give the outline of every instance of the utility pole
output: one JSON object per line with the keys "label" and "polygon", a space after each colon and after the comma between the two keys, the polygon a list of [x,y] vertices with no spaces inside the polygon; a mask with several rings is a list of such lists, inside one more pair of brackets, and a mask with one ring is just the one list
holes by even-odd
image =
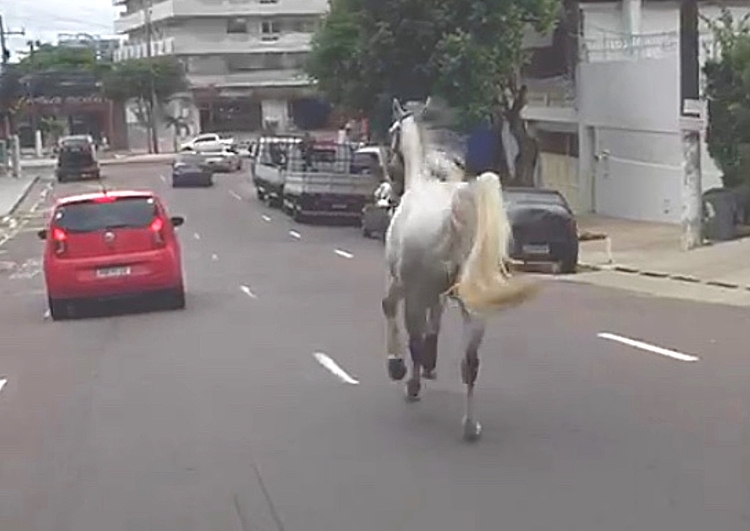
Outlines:
{"label": "utility pole", "polygon": [[[2,72],[4,73],[10,58],[10,52],[7,48],[6,43],[6,36],[22,36],[26,34],[24,30],[17,31],[7,30],[5,28],[2,14],[0,14],[0,52],[2,55]],[[9,117],[6,113],[4,120],[5,138],[10,139],[11,130]]]}
{"label": "utility pole", "polygon": [[156,127],[156,101],[154,77],[154,70],[152,62],[152,47],[153,31],[151,18],[152,0],[147,0],[144,10],[144,15],[146,31],[147,56],[150,69],[149,72],[149,111],[148,116],[150,135],[150,143],[151,147],[150,152],[159,153],[158,141]]}
{"label": "utility pole", "polygon": [[681,0],[680,9],[680,124],[683,154],[683,172],[682,244],[684,251],[699,247],[702,243],[702,219],[703,207],[702,200],[701,145],[702,133],[705,126],[705,114],[699,93],[699,60],[698,6],[696,0]]}

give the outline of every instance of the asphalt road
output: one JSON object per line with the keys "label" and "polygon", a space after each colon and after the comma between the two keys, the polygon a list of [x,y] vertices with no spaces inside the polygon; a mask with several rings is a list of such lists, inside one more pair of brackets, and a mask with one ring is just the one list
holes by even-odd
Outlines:
{"label": "asphalt road", "polygon": [[[109,168],[106,181],[114,187],[153,187],[163,195],[172,214],[185,215],[187,224],[180,228],[188,290],[186,311],[121,314],[59,323],[44,318],[46,303],[39,267],[41,243],[35,238],[51,196],[69,194],[88,185],[58,185],[45,197],[46,183],[40,183],[25,202],[0,252],[0,527],[4,531],[202,531],[269,530],[306,531],[487,530],[538,531],[705,530],[744,531],[750,530],[750,310],[669,300],[561,281],[549,281],[538,299],[493,319],[483,346],[477,398],[484,438],[472,445],[459,439],[463,392],[458,372],[460,325],[455,308],[446,315],[436,382],[428,382],[421,403],[405,404],[401,386],[387,381],[380,300],[384,283],[381,242],[363,239],[356,228],[298,225],[257,202],[243,175],[219,175],[214,189],[172,189],[159,177],[168,167],[136,165]],[[316,361],[315,352],[326,353],[349,377],[347,384]],[[596,336],[602,332],[649,343],[641,348]],[[681,361],[673,351],[698,360]],[[648,345],[672,350],[651,352]]]}

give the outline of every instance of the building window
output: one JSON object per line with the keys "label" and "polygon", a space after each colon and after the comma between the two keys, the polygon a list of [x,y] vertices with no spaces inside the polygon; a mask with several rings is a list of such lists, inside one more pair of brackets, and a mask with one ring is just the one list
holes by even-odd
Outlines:
{"label": "building window", "polygon": [[227,33],[232,34],[247,34],[247,20],[244,18],[230,18],[227,22]]}
{"label": "building window", "polygon": [[262,40],[277,40],[279,37],[280,29],[280,25],[278,21],[267,20],[269,21],[263,21],[261,26]]}
{"label": "building window", "polygon": [[260,0],[259,3],[262,4],[273,4],[278,3],[278,0]]}

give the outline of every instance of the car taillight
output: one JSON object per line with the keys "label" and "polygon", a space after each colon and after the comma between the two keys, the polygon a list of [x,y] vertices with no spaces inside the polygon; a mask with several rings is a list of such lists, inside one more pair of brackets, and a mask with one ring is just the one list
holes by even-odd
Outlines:
{"label": "car taillight", "polygon": [[165,247],[165,240],[163,231],[164,227],[164,221],[161,217],[157,217],[152,221],[150,225],[150,229],[153,235],[155,243],[157,247]]}
{"label": "car taillight", "polygon": [[55,254],[60,255],[66,250],[67,233],[62,229],[58,227],[53,228],[51,233],[54,249]]}

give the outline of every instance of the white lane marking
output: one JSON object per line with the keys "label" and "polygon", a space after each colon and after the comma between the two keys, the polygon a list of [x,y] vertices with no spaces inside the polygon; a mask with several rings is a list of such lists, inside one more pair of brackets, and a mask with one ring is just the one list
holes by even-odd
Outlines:
{"label": "white lane marking", "polygon": [[289,235],[296,239],[300,239],[301,238],[301,234],[298,232],[293,230],[289,230]]}
{"label": "white lane marking", "polygon": [[18,225],[18,221],[14,218],[10,218],[8,221],[8,225],[11,230],[15,229]]}
{"label": "white lane marking", "polygon": [[253,299],[257,299],[257,295],[252,292],[248,286],[242,285],[241,284],[240,288],[246,295]]}
{"label": "white lane marking", "polygon": [[334,253],[344,258],[350,259],[354,257],[354,255],[353,254],[343,250],[339,249],[334,249]]}
{"label": "white lane marking", "polygon": [[696,356],[690,355],[653,345],[637,340],[632,339],[608,332],[601,332],[596,335],[600,338],[610,340],[639,349],[657,354],[681,361],[688,362],[695,362],[700,359]]}
{"label": "white lane marking", "polygon": [[212,261],[218,261],[219,258],[217,254],[213,253],[211,257]]}
{"label": "white lane marking", "polygon": [[166,182],[166,178],[163,174],[159,176],[162,182],[166,183],[167,181]]}
{"label": "white lane marking", "polygon": [[229,193],[231,196],[238,200],[242,200],[242,197],[234,191],[232,190],[230,190]]}
{"label": "white lane marking", "polygon": [[51,313],[49,309],[47,309],[44,314],[43,317],[43,319],[47,320],[48,319],[51,317]]}
{"label": "white lane marking", "polygon": [[316,360],[326,369],[337,377],[343,382],[348,384],[355,385],[359,384],[359,381],[351,376],[338,365],[334,360],[324,353],[320,352],[316,352],[312,354]]}
{"label": "white lane marking", "polygon": [[262,217],[263,221],[268,222],[272,221],[270,217],[266,215],[264,215],[260,216]]}
{"label": "white lane marking", "polygon": [[201,239],[199,238],[201,238],[199,233],[195,232],[193,235],[194,239],[199,240]]}
{"label": "white lane marking", "polygon": [[0,390],[1,392],[3,388],[7,382],[7,379],[0,379]]}

